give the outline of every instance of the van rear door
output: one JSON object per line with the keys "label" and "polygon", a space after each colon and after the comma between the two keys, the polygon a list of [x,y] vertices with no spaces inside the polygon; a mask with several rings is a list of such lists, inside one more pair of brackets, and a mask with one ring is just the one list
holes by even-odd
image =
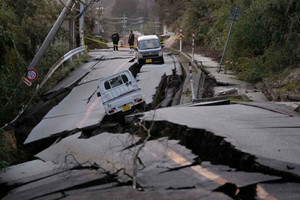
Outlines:
{"label": "van rear door", "polygon": [[[108,77],[99,80],[99,89],[105,110],[107,114],[112,114],[121,111],[123,106],[126,105],[131,108],[131,107],[136,105],[144,101],[143,96],[141,90],[138,86],[137,82],[129,70],[123,71]],[[114,111],[112,113],[108,112],[112,110]]]}
{"label": "van rear door", "polygon": [[118,97],[124,94],[137,89],[139,88],[135,79],[129,70],[126,70],[119,73],[115,74],[114,75],[100,80],[99,84],[99,88],[103,102],[106,102],[110,100]]}

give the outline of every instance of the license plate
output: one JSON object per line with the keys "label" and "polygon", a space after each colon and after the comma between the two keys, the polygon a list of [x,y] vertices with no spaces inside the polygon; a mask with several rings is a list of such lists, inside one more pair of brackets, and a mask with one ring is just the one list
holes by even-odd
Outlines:
{"label": "license plate", "polygon": [[146,59],[146,63],[151,63],[152,61],[152,59]]}
{"label": "license plate", "polygon": [[124,112],[131,109],[131,107],[128,103],[128,105],[123,106],[121,110],[123,111],[121,112]]}

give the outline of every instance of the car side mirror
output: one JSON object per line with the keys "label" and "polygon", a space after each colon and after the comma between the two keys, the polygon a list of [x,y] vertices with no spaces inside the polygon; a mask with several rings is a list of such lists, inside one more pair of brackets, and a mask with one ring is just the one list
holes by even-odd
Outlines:
{"label": "car side mirror", "polygon": [[164,46],[164,44],[161,44],[161,48],[165,47]]}

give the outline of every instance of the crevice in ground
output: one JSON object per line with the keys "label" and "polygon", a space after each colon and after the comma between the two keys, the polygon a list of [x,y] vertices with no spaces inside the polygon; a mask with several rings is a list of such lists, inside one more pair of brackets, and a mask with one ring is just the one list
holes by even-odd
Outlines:
{"label": "crevice in ground", "polygon": [[160,172],[161,173],[167,173],[173,171],[175,171],[183,169],[188,168],[199,165],[201,164],[201,160],[197,157],[198,158],[195,158],[193,163],[187,165],[171,168],[167,168],[168,170]]}
{"label": "crevice in ground", "polygon": [[98,58],[92,59],[95,61],[101,61],[112,60],[116,60],[119,59],[117,60],[122,59],[131,59],[130,61],[128,62],[132,62],[132,56],[121,56],[109,57],[105,57],[103,56]]}
{"label": "crevice in ground", "polygon": [[166,188],[166,190],[183,190],[192,189],[196,189],[196,186],[188,186],[184,187],[180,187],[176,188],[172,187]]}
{"label": "crevice in ground", "polygon": [[152,139],[156,139],[162,137],[167,137],[170,139],[180,140],[180,144],[191,150],[194,154],[198,156],[201,161],[208,161],[215,165],[220,164],[229,166],[238,170],[249,172],[256,172],[276,176],[282,177],[284,180],[294,182],[300,182],[300,177],[294,174],[270,168],[270,167],[261,165],[260,163],[256,162],[256,157],[250,154],[241,151],[235,148],[233,145],[226,141],[224,137],[218,136],[211,132],[201,129],[190,128],[184,125],[180,125],[176,124],[166,121],[147,121],[145,125],[150,126],[153,122],[154,125],[151,131]]}
{"label": "crevice in ground", "polygon": [[102,185],[110,183],[117,182],[116,176],[114,175],[108,174],[102,178],[88,182],[81,184],[77,185],[67,188],[49,193],[47,193],[43,195],[34,197],[34,199],[39,198],[46,197],[52,194],[58,193],[62,193],[65,197],[67,197],[66,192],[69,191],[81,189],[88,188],[90,187]]}
{"label": "crevice in ground", "polygon": [[[98,170],[99,168],[100,167],[95,167],[95,165],[87,166],[86,167],[79,165],[75,165],[77,166],[63,170],[58,171],[46,176],[44,176],[38,179],[33,180],[23,183],[15,183],[11,185],[9,185],[6,183],[1,183],[0,186],[1,186],[0,197],[1,198],[5,197],[8,193],[16,188],[32,183],[45,179],[56,176],[57,175],[71,172],[73,170],[83,170],[87,169],[94,170]],[[111,174],[108,172],[103,173],[105,174],[103,178],[96,180],[91,181],[86,183],[67,188],[60,192],[64,192],[69,190],[73,190],[85,188],[104,184],[115,182],[117,182],[117,175],[115,174]],[[46,195],[39,196],[41,197],[56,193],[61,191],[55,191],[55,192],[44,194]]]}

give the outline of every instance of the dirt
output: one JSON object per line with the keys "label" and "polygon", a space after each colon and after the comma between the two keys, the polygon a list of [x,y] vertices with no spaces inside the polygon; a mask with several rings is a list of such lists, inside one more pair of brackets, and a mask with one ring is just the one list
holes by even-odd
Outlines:
{"label": "dirt", "polygon": [[295,69],[288,68],[281,74],[275,77],[272,77],[265,79],[261,82],[256,84],[256,86],[262,90],[266,96],[270,101],[293,101],[295,102],[300,101],[300,68],[293,68]]}
{"label": "dirt", "polygon": [[[260,82],[254,86],[260,91],[262,91],[269,101],[286,102],[296,102],[296,103],[300,101],[300,68],[288,68],[277,76],[273,76],[269,78],[267,78]],[[200,54],[210,58],[218,63],[220,61],[222,52],[210,48],[206,46],[197,46],[194,50],[195,54]],[[189,45],[183,45],[183,52],[192,52],[192,47]],[[179,46],[179,42],[173,44],[173,48]],[[297,108],[300,110],[300,106]]]}

